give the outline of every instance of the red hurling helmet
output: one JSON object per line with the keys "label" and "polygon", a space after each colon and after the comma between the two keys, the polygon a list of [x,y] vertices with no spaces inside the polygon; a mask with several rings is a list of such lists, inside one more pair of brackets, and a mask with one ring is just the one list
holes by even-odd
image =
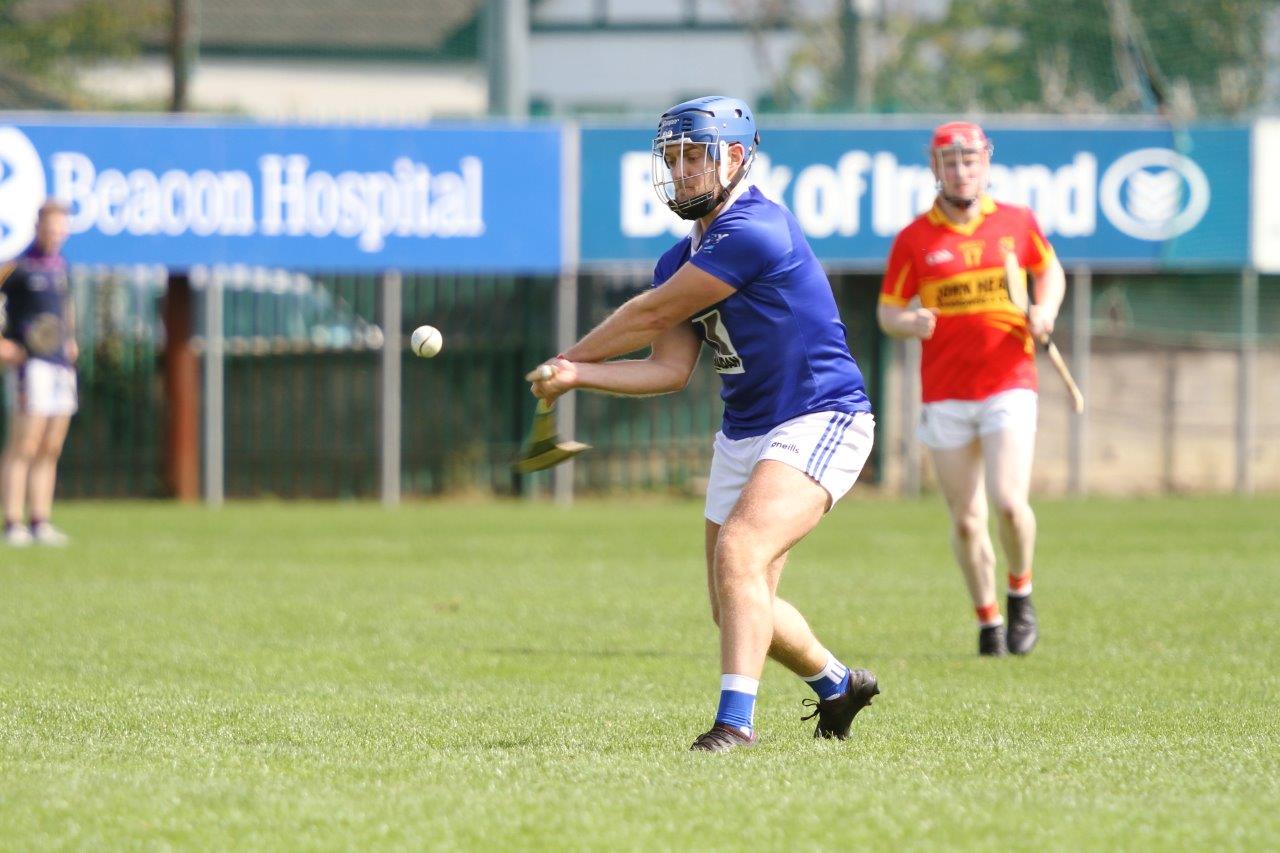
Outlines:
{"label": "red hurling helmet", "polygon": [[956,121],[940,125],[934,131],[930,146],[930,151],[935,152],[941,149],[984,150],[989,154],[993,151],[993,146],[979,125],[970,122]]}

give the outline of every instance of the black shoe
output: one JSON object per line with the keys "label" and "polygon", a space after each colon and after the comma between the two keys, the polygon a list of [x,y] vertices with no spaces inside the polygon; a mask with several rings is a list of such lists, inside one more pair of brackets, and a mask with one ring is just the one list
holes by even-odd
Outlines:
{"label": "black shoe", "polygon": [[1007,629],[1008,650],[1014,654],[1023,655],[1030,653],[1038,641],[1038,626],[1036,613],[1030,595],[1020,597],[1009,596],[1007,600],[1008,630]]}
{"label": "black shoe", "polygon": [[717,722],[711,729],[697,738],[689,749],[696,751],[718,752],[731,750],[740,747],[748,748],[753,747],[757,744],[758,740],[753,732],[750,736],[743,734],[740,730]]}
{"label": "black shoe", "polygon": [[817,717],[818,721],[814,734],[814,738],[820,738],[844,740],[848,737],[853,720],[860,710],[871,704],[872,698],[880,692],[875,676],[867,670],[849,670],[849,686],[844,693],[826,700],[804,700],[804,705],[815,709],[801,720],[807,720]]}
{"label": "black shoe", "polygon": [[1006,640],[1005,626],[1001,624],[981,627],[979,633],[978,650],[979,656],[1003,656],[1008,654],[1009,650]]}

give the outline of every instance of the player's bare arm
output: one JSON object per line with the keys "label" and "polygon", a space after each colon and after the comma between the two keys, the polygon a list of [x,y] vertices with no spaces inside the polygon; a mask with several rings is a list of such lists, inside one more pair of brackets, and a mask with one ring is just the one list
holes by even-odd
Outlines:
{"label": "player's bare arm", "polygon": [[935,310],[923,307],[897,306],[882,303],[877,306],[877,320],[883,331],[893,337],[927,339],[931,338],[936,327],[937,314]]}
{"label": "player's bare arm", "polygon": [[568,361],[594,363],[639,350],[651,344],[664,332],[696,315],[706,308],[732,296],[735,292],[733,287],[690,263],[686,263],[665,283],[629,300],[564,354]]}
{"label": "player's bare arm", "polygon": [[74,302],[69,296],[66,301],[64,319],[67,335],[67,340],[65,348],[68,360],[74,363],[78,360],[79,350],[76,334],[76,318]]}
{"label": "player's bare arm", "polygon": [[595,363],[575,363],[560,358],[553,361],[556,371],[552,379],[534,384],[534,394],[540,397],[553,398],[575,387],[628,396],[645,396],[672,393],[685,388],[697,362],[701,342],[689,323],[681,323],[661,333],[653,342],[648,358]]}
{"label": "player's bare arm", "polygon": [[1065,295],[1065,273],[1057,258],[1053,257],[1043,271],[1034,277],[1035,303],[1028,308],[1028,322],[1029,330],[1034,338],[1042,339],[1053,332],[1056,319]]}

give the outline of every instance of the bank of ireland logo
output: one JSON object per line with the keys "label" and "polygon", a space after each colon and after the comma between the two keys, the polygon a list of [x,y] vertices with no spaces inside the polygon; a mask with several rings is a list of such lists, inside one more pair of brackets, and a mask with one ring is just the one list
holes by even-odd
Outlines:
{"label": "bank of ireland logo", "polygon": [[1154,241],[1171,239],[1189,231],[1203,218],[1210,201],[1210,187],[1206,176],[1194,161],[1172,150],[1163,148],[1148,148],[1131,152],[1117,160],[1104,174],[1099,187],[1099,203],[1105,215],[1118,230],[1134,238]]}
{"label": "bank of ireland logo", "polygon": [[7,259],[17,255],[29,245],[34,237],[36,212],[46,196],[45,172],[39,154],[26,136],[14,127],[0,127],[0,259]]}

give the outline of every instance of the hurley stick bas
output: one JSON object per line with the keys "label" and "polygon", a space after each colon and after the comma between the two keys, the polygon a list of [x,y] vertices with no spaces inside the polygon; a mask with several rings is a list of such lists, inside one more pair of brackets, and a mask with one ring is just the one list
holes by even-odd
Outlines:
{"label": "hurley stick bas", "polygon": [[[559,436],[554,411],[554,403],[539,399],[528,435],[520,448],[519,455],[513,467],[516,472],[524,474],[547,469],[563,462],[590,448],[588,444],[570,440],[562,441]],[[556,372],[552,365],[543,364],[524,377],[531,382],[550,379]]]}

